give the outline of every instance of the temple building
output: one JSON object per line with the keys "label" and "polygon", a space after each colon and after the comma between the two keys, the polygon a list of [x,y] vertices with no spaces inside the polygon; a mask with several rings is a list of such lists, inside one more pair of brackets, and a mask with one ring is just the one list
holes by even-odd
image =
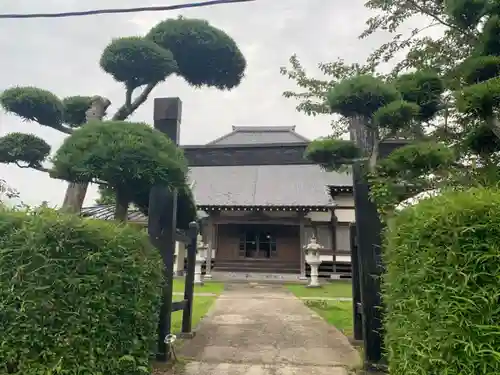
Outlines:
{"label": "temple building", "polygon": [[[350,242],[350,224],[354,222],[354,202],[352,192],[352,175],[346,173],[328,172],[304,158],[304,153],[310,141],[296,132],[294,126],[286,127],[234,126],[231,132],[205,145],[181,145],[190,166],[189,178],[200,218],[203,240],[212,250],[209,254],[205,269],[207,275],[225,278],[251,275],[297,279],[305,278],[310,272],[305,260],[304,248],[313,236],[322,247],[321,256],[320,277],[349,278],[351,273]],[[105,219],[113,219],[114,206],[95,206],[82,209],[82,215]],[[183,245],[179,243],[176,249],[176,271],[181,271],[184,267]],[[147,225],[147,217],[136,211],[129,209],[129,220]]]}
{"label": "temple building", "polygon": [[313,235],[322,246],[320,275],[347,278],[350,274],[350,247],[349,226],[354,220],[354,206],[352,194],[352,176],[346,173],[328,172],[304,158],[304,152],[310,140],[295,132],[295,127],[262,127],[258,126],[238,127],[234,126],[232,132],[205,145],[197,146],[182,146],[190,166],[190,180],[198,209],[203,217],[202,226],[204,241],[212,249],[211,258],[207,265],[207,274],[268,274],[296,276],[304,278],[308,272],[303,249]]}

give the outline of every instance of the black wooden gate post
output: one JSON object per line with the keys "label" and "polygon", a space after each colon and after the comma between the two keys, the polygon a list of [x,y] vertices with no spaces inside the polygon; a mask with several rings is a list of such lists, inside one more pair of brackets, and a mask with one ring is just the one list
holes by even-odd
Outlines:
{"label": "black wooden gate post", "polygon": [[195,263],[197,248],[197,237],[199,228],[197,222],[191,222],[189,226],[189,234],[190,242],[188,245],[187,268],[187,272],[185,280],[185,284],[184,299],[186,303],[183,310],[182,325],[182,335],[192,335],[192,312],[194,293],[194,283]]}
{"label": "black wooden gate post", "polygon": [[353,313],[353,322],[354,340],[363,340],[362,329],[362,321],[361,298],[360,282],[359,271],[359,266],[358,251],[356,233],[356,225],[351,223],[350,228],[350,243],[351,253],[352,275],[352,279]]}
{"label": "black wooden gate post", "polygon": [[374,368],[382,363],[382,320],[379,271],[378,266],[381,253],[380,243],[381,225],[375,205],[369,198],[369,187],[364,174],[365,171],[359,163],[353,166],[354,185],[353,183],[354,195],[358,260],[358,266],[361,296],[362,324],[362,331],[364,344],[365,362],[366,369]]}
{"label": "black wooden gate post", "polygon": [[[361,296],[362,324],[362,332],[364,344],[365,364],[365,370],[377,369],[384,364],[383,352],[382,348],[383,344],[382,303],[381,298],[380,277],[383,271],[381,252],[381,234],[382,226],[376,206],[371,200],[369,192],[369,185],[366,176],[367,171],[360,162],[353,164],[353,190],[354,196],[359,277]],[[373,133],[368,131],[362,119],[352,117],[350,127],[351,138],[357,146],[366,152],[370,154],[373,141]],[[379,143],[379,158],[383,158],[399,147],[409,144],[407,140],[396,140]]]}
{"label": "black wooden gate post", "polygon": [[[171,331],[172,296],[173,288],[173,269],[176,239],[177,192],[168,190],[165,186],[154,186],[151,190],[149,199],[148,228],[150,239],[154,246],[158,248],[163,259],[165,283],[160,312],[158,332],[158,347],[157,360],[167,362],[170,358],[170,346],[164,341]],[[168,136],[174,143],[178,145],[182,104],[179,98],[154,98],[154,127]]]}

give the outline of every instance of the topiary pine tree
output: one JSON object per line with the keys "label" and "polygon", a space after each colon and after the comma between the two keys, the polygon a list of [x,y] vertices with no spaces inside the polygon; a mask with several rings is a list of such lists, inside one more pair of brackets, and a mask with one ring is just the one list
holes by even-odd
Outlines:
{"label": "topiary pine tree", "polygon": [[[154,88],[173,74],[181,76],[191,85],[195,87],[206,86],[229,90],[239,85],[243,77],[246,66],[246,61],[234,40],[223,31],[212,26],[205,20],[177,18],[165,20],[154,26],[145,37],[128,37],[115,39],[103,51],[100,61],[101,68],[125,86],[125,100],[112,117],[113,120],[125,120],[142,104],[146,101]],[[15,87],[4,91],[0,97],[0,103],[5,111],[18,115],[24,120],[46,126],[70,135],[85,122],[85,113],[90,105],[90,97],[72,97],[61,100],[54,94],[46,90],[33,87]],[[33,135],[26,137],[15,134],[0,139],[0,162],[16,164],[21,167],[47,172],[43,166],[50,152],[50,146],[43,140]],[[70,210],[80,212],[85,194]],[[39,159],[33,159],[37,154]]]}
{"label": "topiary pine tree", "polygon": [[[454,137],[448,140],[446,148],[432,140],[396,151],[381,163],[377,169],[378,183],[383,185],[386,191],[391,186],[393,196],[401,195],[392,204],[404,197],[405,190],[401,186],[412,184],[418,190],[449,183],[460,186],[497,184],[500,177],[499,163],[500,139],[500,124],[498,120],[498,111],[500,107],[500,8],[497,3],[487,0],[448,0],[443,3],[447,14],[453,22],[453,27],[465,33],[469,32],[478,35],[470,47],[470,54],[446,75],[447,88],[454,91],[454,100],[449,102],[449,108],[460,115],[457,119],[458,127]],[[432,117],[440,105],[438,101],[431,100],[427,105],[418,103],[422,110],[421,120],[425,121],[425,111]],[[428,93],[436,90],[441,85],[437,79],[431,80],[429,76],[425,80]],[[396,86],[403,91],[413,85],[398,77]],[[447,122],[438,124],[437,131],[445,134]],[[416,99],[404,94],[405,99],[411,101]],[[423,72],[415,72],[411,81],[418,75]],[[389,196],[385,190],[382,195]]]}
{"label": "topiary pine tree", "polygon": [[328,138],[324,138],[311,142],[306,154],[310,159],[326,167],[336,168],[342,164],[351,164],[356,157],[363,157],[368,161],[369,171],[374,172],[379,156],[379,144],[385,139],[396,137],[406,132],[421,135],[423,123],[430,120],[439,109],[439,105],[444,88],[438,76],[430,72],[418,72],[405,75],[394,81],[388,81],[369,75],[358,75],[340,82],[331,89],[328,95],[328,104],[332,113],[340,115],[345,118],[358,121],[351,121],[351,130],[365,133],[365,149],[356,151],[357,146],[353,142]]}
{"label": "topiary pine tree", "polygon": [[452,19],[456,27],[465,30],[475,30],[478,34],[477,39],[471,47],[471,53],[465,60],[461,62],[450,77],[454,83],[455,95],[455,107],[461,115],[465,126],[458,143],[461,153],[472,161],[462,175],[461,184],[497,184],[500,177],[498,151],[500,151],[500,123],[498,119],[498,112],[500,107],[500,7],[497,2],[486,0],[447,0],[445,4],[447,13]]}
{"label": "topiary pine tree", "polygon": [[[498,120],[497,112],[500,106],[500,7],[490,0],[448,0],[447,7],[449,12],[453,17],[458,26],[466,28],[483,28],[471,55],[456,69],[455,79],[460,83],[460,87],[456,92],[456,101],[457,109],[471,121],[477,120],[480,126],[490,129],[491,134],[500,137],[500,124]],[[481,131],[483,139],[485,134]],[[471,131],[477,133],[476,129]]]}
{"label": "topiary pine tree", "polygon": [[128,205],[134,200],[136,191],[149,190],[152,185],[163,185],[169,189],[183,189],[186,184],[187,164],[182,151],[163,134],[146,124],[116,121],[90,123],[75,132],[66,139],[53,157],[53,168],[50,173],[52,177],[63,179],[70,182],[83,183],[96,183],[108,186],[116,193],[116,203],[115,220],[126,221]]}
{"label": "topiary pine tree", "polygon": [[[409,186],[412,193],[432,187],[433,181],[427,178],[429,173],[448,168],[456,159],[454,151],[449,148],[426,139],[423,128],[441,109],[442,96],[445,89],[443,82],[437,74],[430,71],[419,71],[402,75],[391,81],[369,75],[358,75],[340,82],[329,91],[328,103],[332,112],[340,115],[351,122],[351,134],[361,139],[361,148],[353,141],[342,140],[331,137],[321,138],[312,142],[306,152],[306,157],[328,169],[338,169],[342,166],[352,164],[356,161],[365,162],[372,187],[372,197],[383,206],[382,213],[388,206],[387,197],[391,196],[391,204],[407,197]],[[409,144],[399,149],[384,160],[379,160],[379,144],[387,139],[404,136],[408,139]]]}

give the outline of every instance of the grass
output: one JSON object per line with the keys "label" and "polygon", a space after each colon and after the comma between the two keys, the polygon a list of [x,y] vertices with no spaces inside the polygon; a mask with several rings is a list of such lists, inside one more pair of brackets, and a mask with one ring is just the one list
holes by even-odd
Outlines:
{"label": "grass", "polygon": [[[214,294],[218,296],[223,291],[224,287],[224,283],[210,281],[206,281],[203,286],[195,285],[194,293],[210,293]],[[173,292],[180,293],[184,292],[185,283],[184,279],[178,278],[179,279],[174,279]]]}
{"label": "grass", "polygon": [[[201,319],[205,316],[217,298],[213,296],[196,296],[195,294],[194,298],[192,320],[192,329],[196,328]],[[152,375],[176,375],[184,374],[183,369],[186,363],[185,359],[181,357],[178,357],[176,362],[163,363],[154,361],[152,364],[153,369]],[[182,319],[182,311],[177,311],[172,313],[171,328],[172,333],[176,334],[181,331]],[[179,283],[175,282],[174,287],[183,288],[183,280]],[[181,347],[183,340],[175,343],[175,347]],[[224,285],[218,283],[217,287],[213,286],[213,290],[219,289],[222,290],[219,285]],[[180,300],[180,296],[174,296],[174,301]]]}
{"label": "grass", "polygon": [[[193,310],[192,319],[192,324],[193,330],[200,321],[206,314],[215,301],[217,297],[210,297],[194,296]],[[182,317],[182,311],[177,311],[172,313],[172,321],[171,319],[172,327],[172,332],[177,333],[181,331]],[[178,300],[174,295],[174,301]]]}
{"label": "grass", "polygon": [[303,285],[299,284],[290,284],[286,286],[293,294],[299,298],[306,298],[310,297],[319,298],[352,298],[352,285],[350,281],[335,281],[333,282],[325,283],[322,288],[307,288]]}
{"label": "grass", "polygon": [[352,302],[348,301],[338,301],[316,300],[305,300],[305,304],[319,315],[332,326],[334,326],[345,335],[349,337],[353,337],[353,321]]}
{"label": "grass", "polygon": [[[194,329],[201,319],[208,311],[216,299],[218,297],[212,296],[197,296],[196,293],[210,293],[219,296],[224,289],[224,284],[219,282],[214,282],[210,281],[201,286],[195,284],[194,294],[192,322],[192,326]],[[172,332],[180,332],[182,321],[182,311],[172,312]],[[184,292],[185,284],[185,279],[174,279],[173,292],[182,293]],[[174,295],[172,300],[177,301],[182,299],[182,296]]]}
{"label": "grass", "polygon": [[346,336],[353,336],[352,301],[342,301],[328,300],[328,298],[352,298],[352,285],[350,281],[335,281],[333,282],[325,283],[322,288],[307,288],[303,285],[295,284],[291,284],[286,286],[295,296],[303,300],[305,304],[319,315],[332,326],[334,326]]}

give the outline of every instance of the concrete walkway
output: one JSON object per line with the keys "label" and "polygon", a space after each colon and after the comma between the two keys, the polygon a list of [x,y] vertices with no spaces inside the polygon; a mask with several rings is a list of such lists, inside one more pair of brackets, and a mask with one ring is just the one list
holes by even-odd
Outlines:
{"label": "concrete walkway", "polygon": [[195,337],[182,347],[179,354],[191,360],[184,369],[185,375],[325,375],[344,375],[348,373],[346,369],[357,365],[360,359],[357,351],[351,347],[346,337],[325,322],[281,286],[237,284],[231,284],[216,302],[208,316],[201,322]]}

